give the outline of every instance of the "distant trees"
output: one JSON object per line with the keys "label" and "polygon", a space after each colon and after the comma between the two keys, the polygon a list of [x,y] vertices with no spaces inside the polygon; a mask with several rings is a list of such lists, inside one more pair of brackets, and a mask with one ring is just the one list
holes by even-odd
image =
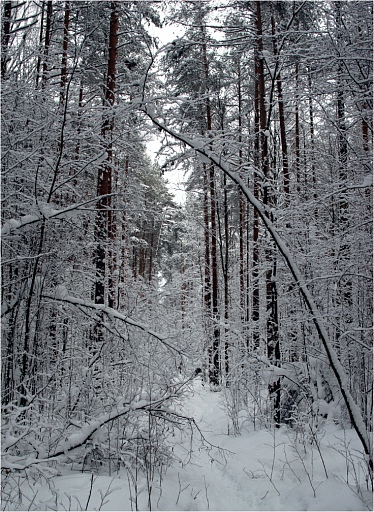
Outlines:
{"label": "distant trees", "polygon": [[[189,378],[192,362],[205,369],[214,390],[223,385],[237,432],[239,411],[245,409],[255,424],[292,424],[308,416],[316,425],[326,415],[340,422],[352,421],[365,445],[372,423],[372,346],[370,337],[372,314],[372,3],[368,2],[235,2],[220,8],[208,2],[179,2],[162,8],[168,20],[183,28],[184,34],[160,50],[147,31],[147,23],[159,24],[160,4],[151,2],[45,2],[39,4],[3,2],[2,45],[2,388],[5,437],[16,440],[5,448],[6,453],[45,458],[61,452],[61,432],[67,439],[98,418],[109,426],[102,448],[107,461],[126,457],[119,447],[120,434],[140,429],[142,415],[182,392],[173,379],[180,372]],[[189,173],[186,205],[177,208],[162,176],[177,166]],[[146,141],[155,132],[149,117],[162,133],[161,168],[146,156]],[[157,429],[153,421],[168,421],[167,414],[148,422],[150,437]],[[150,406],[130,410],[127,405],[145,399]]]}
{"label": "distant trees", "polygon": [[[217,122],[214,118],[215,89],[219,71],[218,69],[212,70],[211,55],[208,54],[208,44],[205,17],[208,11],[205,5],[198,3],[181,5],[173,9],[173,15],[184,23],[190,19],[194,20],[186,34],[189,39],[196,41],[196,45],[182,41],[173,43],[165,59],[165,64],[170,67],[167,75],[171,84],[175,84],[171,94],[187,93],[184,103],[180,105],[178,116],[171,121],[176,124],[185,123],[190,127],[194,127],[199,136],[206,139],[206,143],[213,149],[214,143],[214,138],[217,132]],[[208,357],[208,369],[210,384],[217,386],[220,382],[220,334],[219,319],[220,315],[219,294],[219,250],[217,218],[217,197],[216,190],[217,182],[213,164],[202,161],[198,164],[199,180],[199,186],[202,190],[202,202],[204,229],[204,305],[206,313],[205,318],[206,346]]]}
{"label": "distant trees", "polygon": [[[264,207],[265,214],[289,244],[328,326],[328,333],[351,385],[350,390],[360,408],[366,424],[368,410],[357,394],[353,367],[348,355],[353,346],[363,359],[364,375],[369,361],[369,339],[362,341],[366,328],[352,324],[352,306],[357,312],[362,309],[357,301],[353,307],[352,279],[372,279],[359,262],[361,258],[358,254],[351,260],[357,240],[367,239],[365,252],[367,261],[371,261],[369,207],[368,170],[367,122],[362,123],[359,96],[367,97],[366,85],[370,84],[369,56],[364,49],[371,27],[362,22],[348,35],[350,24],[359,19],[358,3],[323,4],[319,3],[250,2],[228,9],[227,18],[221,13],[216,15],[212,6],[204,4],[204,25],[208,33],[201,41],[193,15],[199,12],[199,6],[191,3],[189,18],[183,17],[182,26],[187,26],[186,35],[169,46],[169,57],[178,47],[177,65],[169,67],[178,83],[177,91],[171,87],[165,112],[177,105],[177,114],[166,120],[164,126],[180,133],[180,139],[203,154],[192,157],[191,189],[203,190],[204,169],[212,165],[203,156],[211,151],[230,164]],[[265,356],[272,370],[267,375],[275,424],[291,421],[292,414],[303,414],[304,408],[312,407],[316,417],[323,415],[326,402],[339,415],[339,398],[334,382],[334,366],[329,357],[319,364],[321,340],[312,327],[313,321],[300,297],[261,222],[256,207],[253,212],[244,207],[240,194],[236,202],[228,184],[215,178],[215,191],[218,225],[205,212],[204,223],[216,238],[223,257],[219,273],[219,319],[225,326],[227,345],[218,343],[220,382],[229,384],[229,390],[239,386],[245,406],[248,387],[254,390],[250,368],[255,363],[257,375],[262,375],[257,362]],[[208,102],[212,129],[205,133],[190,120],[198,105]],[[208,56],[210,69],[221,70],[211,77],[214,88],[204,89],[204,68],[198,68],[198,49]],[[294,368],[300,388],[291,388],[284,377],[285,365]],[[200,284],[214,293],[210,273]],[[226,39],[209,30],[210,25],[217,27],[220,23]],[[359,285],[361,291],[368,299],[369,287]],[[232,364],[240,352],[242,364]],[[364,314],[368,320],[372,311],[370,305]],[[300,389],[309,381],[307,395]],[[362,62],[355,68],[358,54],[362,55]],[[366,2],[364,6],[369,18],[370,5]],[[247,311],[238,317],[236,308]],[[183,158],[191,154],[191,149],[186,149]],[[226,380],[225,368],[232,368]],[[214,250],[206,240],[205,249]],[[192,63],[199,72],[191,72]],[[240,331],[240,341],[233,341]],[[230,248],[224,257],[224,247]]]}
{"label": "distant trees", "polygon": [[[20,456],[19,470],[27,466],[20,460],[27,456],[37,467],[42,458],[46,467],[52,454],[68,452],[73,446],[61,447],[61,439],[82,435],[82,428],[101,418],[104,422],[82,440],[79,459],[83,462],[94,458],[89,449],[91,434],[107,425],[102,444],[91,447],[104,464],[118,464],[122,456],[119,441],[125,430],[134,431],[163,401],[170,403],[180,392],[164,393],[172,384],[182,358],[171,322],[165,324],[159,298],[159,274],[165,266],[165,255],[176,250],[169,224],[176,209],[159,169],[148,161],[145,144],[147,130],[131,99],[137,94],[149,51],[155,44],[144,28],[147,18],[158,24],[156,12],[151,5],[116,2],[76,2],[54,3],[49,1],[38,4],[9,2],[3,5],[2,74],[2,300],[2,382],[3,436],[13,442],[3,444],[3,463]],[[134,409],[129,405],[148,397],[147,407]],[[148,424],[168,421],[168,414]],[[128,453],[140,451],[136,441]]]}

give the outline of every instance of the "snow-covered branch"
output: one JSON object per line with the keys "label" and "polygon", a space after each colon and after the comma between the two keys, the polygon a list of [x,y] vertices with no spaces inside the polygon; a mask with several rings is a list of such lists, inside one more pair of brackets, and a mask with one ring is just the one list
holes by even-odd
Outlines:
{"label": "snow-covered branch", "polygon": [[2,457],[2,469],[9,469],[24,470],[32,466],[53,461],[59,457],[63,456],[77,448],[82,446],[103,426],[112,421],[120,418],[134,411],[158,409],[161,405],[174,397],[173,393],[169,394],[153,400],[140,400],[124,407],[114,408],[109,412],[98,417],[83,425],[76,431],[65,438],[60,440],[55,450],[47,457],[38,459],[34,457],[20,458],[12,457],[8,458],[5,456]]}
{"label": "snow-covered branch", "polygon": [[53,294],[44,294],[43,298],[55,300],[67,303],[73,305],[90,309],[105,314],[110,318],[114,319],[115,318],[122,321],[127,324],[137,328],[141,330],[162,342],[165,346],[181,355],[182,351],[175,347],[166,340],[172,337],[171,335],[161,334],[154,331],[147,325],[131,318],[121,313],[114,309],[101,304],[97,304],[69,295],[65,287],[60,285],[61,286],[57,286]]}
{"label": "snow-covered branch", "polygon": [[373,468],[371,444],[371,437],[367,431],[360,409],[354,400],[350,391],[345,371],[339,360],[336,352],[333,347],[318,308],[296,263],[289,249],[266,213],[262,204],[252,193],[240,177],[238,173],[232,170],[230,163],[205,147],[197,140],[191,139],[169,128],[154,117],[145,103],[143,109],[145,113],[157,127],[192,148],[202,157],[209,160],[236,183],[250,204],[255,208],[283,257],[311,314],[318,333],[327,355],[331,367],[335,375],[349,414],[352,424],[358,435],[368,458],[369,466]]}
{"label": "snow-covered branch", "polygon": [[69,219],[77,215],[83,206],[100,200],[109,197],[116,195],[117,194],[105,194],[107,195],[98,196],[80,203],[73,204],[66,208],[59,210],[51,208],[50,205],[44,204],[39,204],[40,213],[31,215],[31,214],[23,216],[18,220],[16,219],[10,219],[5,221],[1,229],[1,235],[4,236],[12,233],[17,230],[41,221],[44,219]]}

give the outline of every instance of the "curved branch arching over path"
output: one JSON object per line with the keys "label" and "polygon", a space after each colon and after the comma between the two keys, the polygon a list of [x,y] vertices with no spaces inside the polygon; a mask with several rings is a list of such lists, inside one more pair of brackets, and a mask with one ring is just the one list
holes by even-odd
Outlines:
{"label": "curved branch arching over path", "polygon": [[152,106],[147,104],[143,97],[143,111],[152,122],[160,130],[170,135],[175,139],[184,143],[203,157],[208,159],[230,178],[240,189],[249,202],[257,211],[265,226],[285,260],[312,317],[320,339],[323,345],[331,367],[336,378],[350,417],[351,422],[363,446],[369,468],[373,471],[373,463],[370,433],[367,432],[361,412],[354,400],[350,391],[345,371],[331,343],[317,306],[296,263],[293,258],[289,249],[279,234],[275,226],[266,215],[265,210],[261,202],[257,200],[236,172],[231,170],[230,163],[224,160],[219,156],[203,147],[202,139],[191,139],[169,128],[155,117]]}

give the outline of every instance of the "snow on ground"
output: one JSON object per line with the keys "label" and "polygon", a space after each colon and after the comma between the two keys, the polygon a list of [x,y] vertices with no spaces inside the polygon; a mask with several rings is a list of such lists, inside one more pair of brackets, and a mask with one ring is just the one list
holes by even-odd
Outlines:
{"label": "snow on ground", "polygon": [[[303,435],[285,427],[275,431],[246,429],[238,436],[228,436],[229,423],[223,409],[222,392],[212,392],[196,378],[193,390],[183,412],[193,416],[206,440],[215,446],[209,450],[204,449],[199,442],[197,436],[193,439],[175,436],[173,452],[176,460],[158,482],[154,482],[151,494],[151,510],[203,510],[228,511],[245,510],[249,511],[318,510],[322,511],[351,510],[371,510],[371,493],[364,490],[365,506],[355,485],[356,480],[366,489],[364,469],[357,464],[353,467],[342,454],[352,458],[360,453],[360,445],[353,431],[343,431],[332,423],[328,423],[319,435],[321,452]],[[138,498],[125,469],[118,474],[108,476],[69,471],[62,476],[52,477],[49,487],[41,482],[21,486],[24,495],[21,504],[7,510],[103,510],[108,511],[149,510],[148,491],[145,477],[138,477]],[[327,479],[321,457],[326,467]],[[348,474],[350,486],[346,484]]]}

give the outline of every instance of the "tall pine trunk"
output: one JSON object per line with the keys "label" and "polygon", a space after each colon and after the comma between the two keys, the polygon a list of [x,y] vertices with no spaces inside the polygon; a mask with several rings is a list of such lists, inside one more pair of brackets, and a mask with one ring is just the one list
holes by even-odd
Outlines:
{"label": "tall pine trunk", "polygon": [[[111,2],[111,9],[108,58],[107,77],[104,102],[104,118],[101,132],[103,143],[107,153],[107,159],[100,168],[98,175],[97,192],[98,196],[106,196],[112,192],[112,165],[113,159],[112,136],[114,125],[114,119],[112,109],[115,100],[116,72],[116,66],[118,39],[119,18],[118,11],[118,2]],[[106,273],[109,267],[107,259],[108,253],[107,247],[113,235],[112,215],[110,210],[111,206],[111,201],[110,197],[100,197],[97,203],[97,209],[95,229],[95,238],[96,244],[95,259],[96,277],[94,299],[96,304],[104,304],[105,300],[105,291]],[[102,332],[100,326],[97,330],[96,335],[98,342],[102,337]],[[110,295],[110,302],[112,302],[112,295]]]}
{"label": "tall pine trunk", "polygon": [[52,0],[47,0],[46,19],[45,35],[44,42],[44,49],[42,69],[42,89],[44,89],[46,85],[47,81],[48,62],[49,56],[49,51],[51,40],[51,34],[52,12]]}
{"label": "tall pine trunk", "polygon": [[[256,2],[257,47],[256,58],[257,63],[256,68],[256,81],[258,84],[258,98],[257,103],[259,122],[259,129],[260,163],[264,182],[263,187],[263,205],[271,207],[265,211],[267,216],[273,223],[274,220],[272,212],[276,204],[276,199],[274,187],[270,174],[269,151],[268,144],[269,128],[267,124],[267,118],[265,98],[266,94],[263,52],[261,2],[258,0]],[[278,365],[280,360],[280,351],[278,325],[278,303],[276,279],[276,252],[273,241],[268,237],[265,253],[266,257],[266,335],[267,355],[272,364]],[[280,381],[278,377],[273,383],[269,384],[269,394],[273,402],[274,420],[277,427],[280,423]]]}
{"label": "tall pine trunk", "polygon": [[[286,131],[283,95],[283,91],[281,75],[279,70],[276,76],[276,80],[278,99],[279,119],[279,123],[281,144],[282,156],[283,178],[283,187],[285,198],[285,206],[287,207],[289,203],[290,183],[288,157],[288,151]],[[278,48],[275,30],[275,20],[272,14],[271,21],[272,28],[273,48],[274,56],[278,59]]]}
{"label": "tall pine trunk", "polygon": [[8,59],[8,49],[10,38],[11,14],[13,6],[11,1],[5,1],[3,9],[2,32],[1,57],[1,75],[3,80],[6,74],[6,70]]}
{"label": "tall pine trunk", "polygon": [[70,2],[66,0],[65,5],[64,24],[63,47],[61,64],[60,87],[60,108],[64,108],[63,107],[65,100],[65,90],[67,78],[67,68],[68,46],[69,23],[70,17]]}
{"label": "tall pine trunk", "polygon": [[[211,271],[211,312],[213,324],[212,340],[209,344],[209,380],[211,384],[218,385],[220,380],[219,353],[220,338],[219,319],[218,286],[217,242],[217,225],[214,165],[210,163],[207,175],[210,201],[210,223]],[[203,88],[205,95],[206,119],[207,134],[209,138],[212,136],[212,121],[211,106],[209,94],[209,65],[207,57],[207,49],[205,31],[202,19],[200,27],[202,39],[202,60],[204,72],[204,79]]]}
{"label": "tall pine trunk", "polygon": [[[245,347],[242,347],[243,354],[249,350],[248,317],[248,291],[246,275],[246,270],[248,273],[248,268],[246,269],[245,240],[246,226],[246,210],[243,195],[240,189],[238,190],[239,200],[239,273],[240,295],[240,300],[241,320],[243,325],[244,343]],[[242,88],[241,63],[239,58],[238,67],[238,83],[237,87],[238,95],[238,139],[239,149],[238,153],[239,157],[239,168],[241,169],[243,162],[242,134],[243,130],[242,93]]]}

